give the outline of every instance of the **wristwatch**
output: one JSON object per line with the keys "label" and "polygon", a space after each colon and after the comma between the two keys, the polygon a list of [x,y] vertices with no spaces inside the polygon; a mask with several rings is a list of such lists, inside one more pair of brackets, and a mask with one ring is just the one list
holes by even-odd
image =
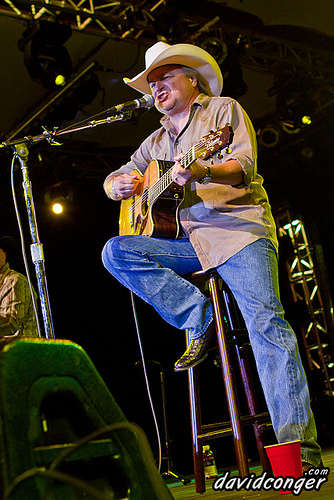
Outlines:
{"label": "wristwatch", "polygon": [[209,166],[205,166],[206,169],[206,173],[204,177],[198,181],[201,184],[207,184],[211,182],[212,176],[211,168]]}

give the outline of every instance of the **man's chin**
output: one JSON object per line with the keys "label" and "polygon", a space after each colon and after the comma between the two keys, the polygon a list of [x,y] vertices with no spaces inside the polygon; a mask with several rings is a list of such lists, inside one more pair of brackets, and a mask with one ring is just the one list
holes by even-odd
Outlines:
{"label": "man's chin", "polygon": [[166,107],[164,107],[164,102],[160,103],[157,101],[156,100],[155,105],[156,109],[163,114],[167,114],[168,112],[168,108]]}

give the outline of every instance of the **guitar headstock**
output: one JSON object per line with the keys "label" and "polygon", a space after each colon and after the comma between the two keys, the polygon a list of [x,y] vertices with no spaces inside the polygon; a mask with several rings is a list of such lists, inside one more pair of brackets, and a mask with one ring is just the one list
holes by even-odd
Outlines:
{"label": "guitar headstock", "polygon": [[231,126],[228,124],[222,128],[218,128],[216,131],[212,131],[201,139],[196,148],[196,157],[205,160],[211,156],[218,151],[220,151],[224,148],[227,148],[227,152],[230,152],[229,147],[233,140],[233,131]]}

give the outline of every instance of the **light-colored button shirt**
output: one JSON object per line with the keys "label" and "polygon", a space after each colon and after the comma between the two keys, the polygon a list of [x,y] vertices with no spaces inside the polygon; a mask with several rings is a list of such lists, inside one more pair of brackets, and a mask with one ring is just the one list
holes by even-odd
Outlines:
{"label": "light-colored button shirt", "polygon": [[37,325],[34,312],[30,290],[27,278],[19,272],[11,269],[7,262],[0,270],[0,338],[5,337],[17,336],[34,337],[38,337]]}
{"label": "light-colored button shirt", "polygon": [[[261,238],[268,238],[277,250],[278,245],[275,224],[266,192],[263,186],[263,179],[257,172],[257,147],[256,134],[248,116],[239,103],[228,97],[209,97],[201,93],[192,105],[188,123],[181,132],[177,135],[168,116],[164,116],[161,120],[162,127],[152,133],[132,156],[128,163],[109,175],[113,177],[137,169],[143,174],[150,162],[154,159],[173,161],[178,154],[185,153],[211,131],[230,123],[234,133],[233,140],[229,152],[224,151],[220,160],[216,152],[213,158],[214,164],[232,159],[238,160],[244,172],[244,183],[237,187],[219,184],[211,182],[205,185],[195,182],[186,185],[184,200],[178,213],[185,235],[189,238],[204,269],[216,267],[220,265],[247,245]],[[199,160],[199,163],[210,165],[210,160]]]}

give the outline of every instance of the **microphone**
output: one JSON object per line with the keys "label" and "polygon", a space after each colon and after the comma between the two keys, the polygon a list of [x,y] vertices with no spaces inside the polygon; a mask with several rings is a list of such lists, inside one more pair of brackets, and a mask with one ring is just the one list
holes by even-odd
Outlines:
{"label": "microphone", "polygon": [[145,94],[142,98],[130,101],[114,106],[107,111],[112,111],[116,110],[117,112],[128,111],[140,108],[150,108],[154,106],[154,100],[153,96],[149,94]]}

